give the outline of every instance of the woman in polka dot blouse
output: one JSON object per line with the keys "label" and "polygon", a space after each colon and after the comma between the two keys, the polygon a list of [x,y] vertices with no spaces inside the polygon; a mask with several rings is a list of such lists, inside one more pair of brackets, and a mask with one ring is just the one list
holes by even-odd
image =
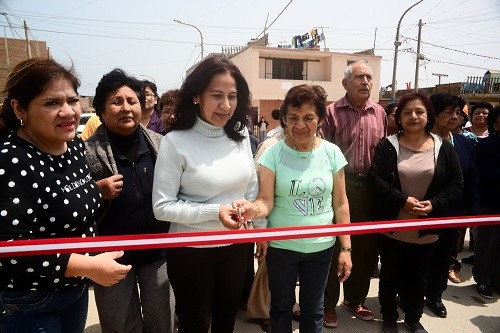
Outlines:
{"label": "woman in polka dot blouse", "polygon": [[[72,237],[95,237],[95,215],[102,202],[99,190],[92,178],[84,156],[84,143],[75,134],[81,111],[77,90],[79,81],[73,73],[51,59],[34,58],[22,62],[15,67],[9,75],[4,93],[6,97],[0,112],[0,201],[0,239],[7,241],[25,239]],[[87,316],[88,300],[87,288],[89,279],[103,285],[112,285],[123,279],[131,268],[114,261],[123,255],[122,250],[92,256],[88,254],[64,253],[35,256],[0,258],[0,332],[83,332]]]}

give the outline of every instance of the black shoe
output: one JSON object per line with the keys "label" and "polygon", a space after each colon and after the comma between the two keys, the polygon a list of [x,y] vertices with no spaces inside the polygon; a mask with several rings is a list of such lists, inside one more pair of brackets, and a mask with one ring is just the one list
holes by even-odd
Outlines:
{"label": "black shoe", "polygon": [[417,323],[411,324],[411,325],[405,322],[406,326],[409,328],[412,333],[429,333],[425,329],[420,322],[415,322]]}
{"label": "black shoe", "polygon": [[398,330],[397,323],[388,323],[384,322],[382,328],[382,333],[399,333]]}
{"label": "black shoe", "polygon": [[426,302],[429,307],[434,314],[441,318],[446,318],[447,314],[447,310],[445,306],[442,302],[443,301],[435,301],[428,299],[426,299]]}
{"label": "black shoe", "polygon": [[477,287],[477,291],[480,295],[484,297],[484,298],[491,299],[493,298],[493,293],[491,288],[490,287],[483,284],[478,284]]}
{"label": "black shoe", "polygon": [[461,261],[461,262],[465,264],[472,265],[474,262],[474,255],[470,255],[472,256],[462,258]]}
{"label": "black shoe", "polygon": [[262,329],[265,333],[271,333],[271,326],[270,319],[261,319],[260,321],[260,325]]}

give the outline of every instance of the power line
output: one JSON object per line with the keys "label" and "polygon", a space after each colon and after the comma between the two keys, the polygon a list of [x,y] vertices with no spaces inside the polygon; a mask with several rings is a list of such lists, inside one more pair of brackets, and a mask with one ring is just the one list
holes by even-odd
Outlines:
{"label": "power line", "polygon": [[[286,9],[293,1],[294,0],[290,0],[289,2],[278,15],[266,28],[267,29],[269,29],[277,20],[283,13]],[[266,31],[264,30],[255,38],[257,39]]]}
{"label": "power line", "polygon": [[[121,36],[103,35],[83,33],[70,32],[58,31],[39,29],[34,29],[30,28],[31,31],[45,32],[52,33],[70,35],[84,36],[91,37],[110,38],[130,40],[147,41],[164,42],[173,43],[190,44],[194,44],[191,42],[174,40],[158,39],[139,37],[133,37]],[[205,43],[206,45],[217,46],[229,47],[233,46],[237,46],[239,45],[225,44],[209,43]]]}
{"label": "power line", "polygon": [[448,64],[458,66],[472,68],[477,69],[490,70],[487,68],[481,67],[468,65],[464,64],[449,62],[437,60],[427,59],[431,62],[434,62]]}
{"label": "power line", "polygon": [[[444,46],[437,45],[432,43],[426,42],[421,41],[421,43],[430,45],[436,47],[445,49],[469,55],[471,55],[486,58],[497,60],[500,60],[500,58],[496,57],[482,55],[464,51],[446,47]],[[406,38],[415,41],[417,41],[417,39],[409,37],[404,37]]]}

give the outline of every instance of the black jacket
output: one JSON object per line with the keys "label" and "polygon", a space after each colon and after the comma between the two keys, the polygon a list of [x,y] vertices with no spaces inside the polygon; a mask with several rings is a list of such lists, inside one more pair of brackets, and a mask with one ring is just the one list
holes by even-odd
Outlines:
{"label": "black jacket", "polygon": [[[131,161],[120,151],[110,138],[109,132],[105,126],[100,126],[94,134],[86,142],[86,158],[90,166],[93,178],[97,181],[115,174],[123,174],[123,189],[118,197],[112,200],[106,200],[97,220],[97,227],[98,235],[130,235],[152,233],[168,233],[170,223],[156,220],[152,210],[152,189],[154,170],[159,144],[162,136],[140,126],[138,129],[137,156]],[[152,263],[165,256],[165,250],[151,249],[153,250],[126,251],[124,256],[118,260],[120,263],[140,266]]]}
{"label": "black jacket", "polygon": [[[375,207],[374,216],[376,220],[396,220],[400,210],[406,203],[408,196],[402,192],[398,171],[397,160],[397,156],[399,148],[399,143],[397,134],[389,137],[380,142],[376,149],[371,167],[368,174],[368,178],[375,194]],[[423,200],[430,200],[433,208],[432,212],[428,216],[429,218],[447,216],[449,208],[460,196],[464,186],[464,181],[458,158],[452,145],[448,142],[443,142],[439,137],[432,135],[435,142],[435,151],[438,152],[435,166],[435,170],[433,178],[425,195]],[[439,234],[439,230],[434,229],[432,230],[419,230],[419,237],[429,234]]]}

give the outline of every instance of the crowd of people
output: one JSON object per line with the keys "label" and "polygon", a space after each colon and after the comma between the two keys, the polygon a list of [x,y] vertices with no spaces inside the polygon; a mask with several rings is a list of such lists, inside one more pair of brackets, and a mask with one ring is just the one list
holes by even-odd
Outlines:
{"label": "crowd of people", "polygon": [[[80,83],[74,71],[50,59],[35,58],[21,62],[10,72],[4,91],[6,97],[0,111],[0,215],[0,241],[39,239],[239,230],[258,228],[310,227],[378,221],[500,214],[500,108],[483,102],[472,105],[467,115],[467,101],[448,93],[411,93],[384,108],[370,99],[373,82],[372,68],[361,60],[346,67],[342,81],[346,96],[330,104],[325,90],[320,85],[298,84],[286,92],[282,105],[270,114],[280,124],[269,132],[265,116],[252,125],[251,92],[242,72],[227,57],[211,56],[199,63],[179,88],[159,94],[155,82],[139,80],[118,67],[105,74],[97,85],[93,105],[96,113],[80,136],[75,133],[81,113],[78,92]],[[420,321],[426,304],[437,317],[447,318],[447,310],[441,299],[449,281],[461,283],[459,253],[464,244],[465,227],[458,228],[397,230],[378,233],[275,240],[248,244],[232,243],[170,248],[87,253],[59,253],[36,256],[0,258],[0,332],[83,332],[86,323],[89,285],[93,285],[102,332],[130,332],[233,333],[238,308],[248,306],[249,315],[261,319],[264,332],[292,332],[292,319],[298,320],[301,333],[318,332],[338,326],[337,304],[364,322],[377,317],[365,304],[372,278],[380,263],[379,296],[383,333],[398,333],[399,307],[404,313],[404,322],[411,332],[427,333]],[[500,289],[500,225],[472,227],[470,233],[474,244],[473,273],[479,295],[491,300]],[[256,258],[260,267],[255,275],[253,266]],[[344,299],[339,300],[342,284]]]}

